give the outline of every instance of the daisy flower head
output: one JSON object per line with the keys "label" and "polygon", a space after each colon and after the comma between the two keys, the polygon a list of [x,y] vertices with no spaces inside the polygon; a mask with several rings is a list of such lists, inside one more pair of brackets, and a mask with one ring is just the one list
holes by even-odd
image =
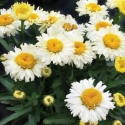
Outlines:
{"label": "daisy flower head", "polygon": [[117,56],[115,59],[115,69],[119,72],[124,73],[125,71],[125,56],[123,57]]}
{"label": "daisy flower head", "polygon": [[69,58],[73,52],[74,51],[73,48],[73,43],[68,40],[70,39],[66,39],[68,38],[62,33],[59,33],[54,35],[52,32],[52,34],[50,33],[46,33],[48,34],[43,33],[42,36],[40,36],[36,37],[38,41],[36,44],[36,46],[38,46],[40,51],[42,52],[39,53],[42,58],[45,62],[50,63],[52,62],[53,64],[58,65],[58,64],[62,66],[63,65],[67,64],[69,62]]}
{"label": "daisy flower head", "polygon": [[5,33],[7,36],[11,36],[12,35],[13,36],[18,33],[18,32],[20,25],[20,21],[15,19],[12,13],[12,9],[10,7],[9,9],[5,10],[7,9],[0,9],[0,36],[3,37],[4,37]]}
{"label": "daisy flower head", "polygon": [[107,116],[110,109],[114,109],[114,102],[112,102],[111,92],[110,94],[109,91],[105,92],[104,93],[104,89],[107,87],[101,81],[96,84],[96,86],[94,86],[94,79],[90,78],[88,79],[84,79],[79,82],[74,82],[71,84],[70,93],[67,95],[66,96],[65,102],[67,103],[66,105],[69,109],[70,110],[73,117],[78,116],[80,118],[83,123],[85,123],[90,122],[88,123],[93,124],[97,122],[97,121],[101,121],[106,119],[106,115]]}
{"label": "daisy flower head", "polygon": [[118,6],[118,0],[107,0],[106,2],[106,6],[111,9],[117,8]]}
{"label": "daisy flower head", "polygon": [[33,10],[33,11],[26,21],[24,23],[26,27],[26,29],[31,25],[36,24],[37,25],[41,25],[42,21],[49,19],[48,18],[47,14],[48,14],[45,10],[44,12],[42,8],[41,10],[38,6],[36,10]]}
{"label": "daisy flower head", "polygon": [[65,20],[59,25],[57,25],[53,24],[52,26],[47,29],[50,33],[51,32],[56,33],[61,32],[65,34],[66,34],[66,35],[71,33],[71,34],[75,33],[73,34],[79,34],[77,33],[84,35],[85,33],[85,28],[83,24],[78,24],[76,20],[70,15],[66,15],[68,16],[65,16]]}
{"label": "daisy flower head", "polygon": [[41,60],[35,51],[37,50],[37,46],[36,48],[35,46],[31,44],[28,44],[24,43],[26,44],[21,44],[20,48],[15,47],[14,50],[15,51],[9,51],[8,54],[4,54],[4,56],[5,56],[7,60],[6,60],[3,62],[2,62],[5,68],[6,73],[9,74],[10,74],[11,78],[12,78],[16,81],[18,80],[20,81],[25,80],[25,82],[27,82],[34,81],[35,77],[35,76],[40,77],[41,77],[41,72],[42,68],[46,66],[46,64],[41,61]]}
{"label": "daisy flower head", "polygon": [[117,25],[114,25],[112,26],[100,29],[98,32],[95,32],[95,36],[94,38],[92,34],[92,36],[90,36],[92,40],[92,37],[93,37],[93,49],[95,52],[96,53],[101,56],[102,55],[104,56],[106,60],[109,60],[114,61],[115,57],[120,55],[121,56],[125,56],[125,51],[124,53],[125,47],[125,34],[123,32],[119,31],[119,29]]}
{"label": "daisy flower head", "polygon": [[65,17],[65,16],[58,11],[59,12],[51,11],[49,13],[48,11],[47,19],[43,21],[41,27],[40,26],[39,30],[42,34],[46,29],[54,24],[60,26],[60,25],[63,21]]}
{"label": "daisy flower head", "polygon": [[77,12],[79,12],[79,16],[80,16],[88,14],[90,16],[94,15],[95,14],[101,15],[105,16],[108,15],[107,7],[104,5],[100,5],[98,4],[98,0],[80,0],[76,3],[78,7],[76,9]]}
{"label": "daisy flower head", "polygon": [[96,31],[98,31],[102,28],[105,28],[109,26],[109,27],[113,25],[112,23],[113,21],[114,20],[110,20],[109,17],[104,17],[100,15],[96,16],[98,15],[93,15],[92,17],[91,15],[89,22],[85,24],[86,26],[85,31],[86,29],[87,35],[87,36],[90,40],[92,38],[90,36],[94,35],[95,30]]}
{"label": "daisy flower head", "polygon": [[72,34],[70,37],[74,45],[74,53],[72,57],[71,55],[71,63],[74,63],[77,68],[83,69],[85,63],[86,64],[91,64],[92,60],[97,57],[95,55],[95,54],[92,50],[92,43],[91,45],[90,41],[85,41],[84,43],[84,40],[82,36],[78,34]]}
{"label": "daisy flower head", "polygon": [[30,4],[22,2],[20,3],[17,2],[15,3],[14,4],[12,7],[13,12],[16,18],[20,20],[27,20],[32,13],[34,9],[34,6],[31,6]]}
{"label": "daisy flower head", "polygon": [[114,94],[113,97],[116,105],[120,107],[121,107],[125,106],[125,97],[120,93],[118,92]]}

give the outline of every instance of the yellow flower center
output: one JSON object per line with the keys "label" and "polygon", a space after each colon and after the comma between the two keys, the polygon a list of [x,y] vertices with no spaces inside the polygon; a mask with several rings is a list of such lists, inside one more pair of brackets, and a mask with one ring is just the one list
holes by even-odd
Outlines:
{"label": "yellow flower center", "polygon": [[56,39],[52,38],[54,39],[49,39],[47,42],[47,48],[50,52],[57,53],[61,51],[63,49],[63,45],[61,41],[57,39]]}
{"label": "yellow flower center", "polygon": [[75,42],[74,47],[75,45],[75,54],[77,55],[81,55],[86,49],[86,45],[84,43],[80,42]]}
{"label": "yellow flower center", "polygon": [[32,13],[29,18],[29,20],[35,20],[39,18],[39,16],[37,14],[33,13]]}
{"label": "yellow flower center", "polygon": [[28,10],[27,8],[19,8],[18,10],[17,8],[16,15],[21,14],[25,14],[29,11]]}
{"label": "yellow flower center", "polygon": [[119,60],[120,69],[121,68],[125,68],[125,60]]}
{"label": "yellow flower center", "polygon": [[14,18],[9,14],[3,14],[5,15],[0,15],[0,26],[5,26],[11,24],[14,20]]}
{"label": "yellow flower center", "polygon": [[28,53],[22,53],[16,56],[18,57],[15,58],[15,62],[24,69],[32,69],[36,63],[36,60],[35,60],[33,55]]}
{"label": "yellow flower center", "polygon": [[84,105],[88,108],[90,109],[94,109],[101,103],[102,99],[102,94],[100,93],[101,92],[93,88],[88,88],[90,89],[87,89],[83,92],[81,96],[81,101],[82,99],[83,105]]}
{"label": "yellow flower center", "polygon": [[21,2],[23,3],[18,3],[18,2],[14,4],[12,9],[13,9],[14,14],[16,15],[18,19],[25,20],[28,18],[30,18],[28,17],[32,14],[34,7],[35,6],[30,6],[30,4],[26,3]]}
{"label": "yellow flower center", "polygon": [[117,49],[116,50],[120,47],[120,42],[121,42],[119,37],[117,35],[113,34],[106,34],[103,38],[104,45],[109,48],[113,49]]}
{"label": "yellow flower center", "polygon": [[69,23],[65,23],[63,26],[63,27],[65,30],[66,31],[70,31],[78,28],[77,27],[75,24],[70,25],[72,24]]}
{"label": "yellow flower center", "polygon": [[49,16],[49,19],[45,21],[45,23],[52,24],[56,22],[57,20],[58,19],[54,16]]}
{"label": "yellow flower center", "polygon": [[105,27],[110,26],[110,24],[106,22],[102,21],[100,22],[98,22],[95,26],[97,31],[101,28],[107,28]]}
{"label": "yellow flower center", "polygon": [[100,11],[101,11],[101,7],[98,5],[94,3],[88,3],[90,4],[86,4],[88,5],[86,6],[89,10],[93,12]]}

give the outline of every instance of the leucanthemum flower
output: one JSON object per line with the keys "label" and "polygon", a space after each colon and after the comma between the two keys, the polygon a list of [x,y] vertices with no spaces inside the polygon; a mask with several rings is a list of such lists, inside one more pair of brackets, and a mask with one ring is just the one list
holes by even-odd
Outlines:
{"label": "leucanthemum flower", "polygon": [[48,19],[48,14],[45,10],[44,12],[42,8],[41,10],[38,6],[36,10],[33,10],[33,11],[26,21],[24,23],[26,29],[30,27],[30,25],[37,24],[35,25],[40,25],[43,23],[41,22]]}
{"label": "leucanthemum flower", "polygon": [[81,82],[73,82],[71,85],[70,92],[67,96],[66,94],[66,100],[65,98],[66,105],[70,110],[73,117],[78,116],[84,124],[85,123],[90,122],[90,124],[93,124],[98,121],[105,120],[106,120],[106,116],[107,116],[110,109],[114,109],[114,102],[112,102],[112,101],[111,93],[108,92],[110,91],[104,92],[105,87],[106,89],[106,85],[103,85],[103,83],[101,81],[96,84],[96,86],[94,86],[94,79],[90,78],[89,79],[85,79],[80,81]]}
{"label": "leucanthemum flower", "polygon": [[115,59],[115,69],[119,72],[124,73],[125,71],[125,56],[123,57],[117,56]]}
{"label": "leucanthemum flower", "polygon": [[122,123],[118,120],[114,120],[113,123],[113,125],[122,125]]}
{"label": "leucanthemum flower", "polygon": [[4,37],[5,33],[7,36],[11,36],[12,35],[13,36],[18,33],[18,32],[20,25],[21,22],[20,21],[15,19],[12,12],[12,9],[6,9],[8,10],[4,9],[1,9],[0,12],[0,37]]}
{"label": "leucanthemum flower", "polygon": [[85,28],[83,24],[78,24],[74,18],[70,15],[68,15],[64,18],[66,19],[59,25],[54,25],[56,24],[52,25],[52,26],[46,30],[51,30],[48,32],[53,32],[51,31],[58,33],[58,32],[62,32],[66,34],[66,35],[72,33],[70,34],[74,33],[72,34],[79,34],[77,33],[84,35],[85,33]]}
{"label": "leucanthemum flower", "polygon": [[58,64],[62,66],[63,65],[67,64],[69,62],[69,58],[73,52],[74,51],[73,48],[73,43],[68,40],[70,39],[66,39],[68,38],[62,33],[55,34],[55,36],[52,32],[53,35],[52,36],[50,32],[50,35],[49,33],[47,34],[43,33],[42,36],[40,36],[36,37],[38,41],[35,45],[39,47],[38,51],[40,51],[40,53],[38,53],[44,61],[50,63],[52,62],[54,64],[58,65]]}
{"label": "leucanthemum flower", "polygon": [[35,51],[37,50],[37,46],[36,48],[35,46],[31,44],[26,44],[26,42],[23,46],[23,43],[20,47],[20,48],[15,47],[14,50],[15,51],[9,51],[8,54],[4,54],[4,55],[7,60],[6,60],[3,62],[2,62],[4,66],[5,70],[7,74],[10,74],[11,78],[12,78],[16,81],[18,80],[20,81],[25,80],[25,82],[34,81],[35,77],[35,76],[40,77],[41,77],[41,71],[43,67],[45,67],[46,64],[41,61],[41,60]]}
{"label": "leucanthemum flower", "polygon": [[92,50],[92,43],[91,45],[90,41],[85,41],[84,43],[84,40],[82,36],[78,34],[71,34],[70,38],[74,45],[74,47],[73,47],[75,51],[74,50],[73,56],[69,57],[71,58],[70,61],[71,59],[71,64],[74,63],[76,67],[82,69],[84,66],[84,64],[91,64],[92,60],[97,57],[95,55],[95,54]]}
{"label": "leucanthemum flower", "polygon": [[[105,28],[109,26],[109,27],[113,25],[113,23],[112,25],[113,20],[110,20],[109,17],[104,17],[99,15],[97,16],[98,15],[94,15],[91,17],[90,18],[89,22],[85,24],[86,28],[85,29],[87,33],[87,36],[90,40],[94,38],[89,37],[93,35],[94,35],[95,31],[99,31],[101,28]],[[119,24],[118,27],[119,29]]]}
{"label": "leucanthemum flower", "polygon": [[118,92],[114,94],[113,97],[116,105],[120,107],[121,107],[125,106],[125,97],[120,93]]}
{"label": "leucanthemum flower", "polygon": [[93,14],[104,15],[102,16],[108,15],[107,8],[105,5],[100,5],[98,4],[98,0],[80,0],[77,2],[75,3],[79,6],[76,8],[76,12],[77,10],[79,12],[79,16],[85,15],[88,14],[90,16],[95,15]]}
{"label": "leucanthemum flower", "polygon": [[106,2],[106,6],[111,9],[117,8],[118,6],[118,0],[107,0]]}
{"label": "leucanthemum flower", "polygon": [[20,3],[17,2],[15,3],[14,4],[12,7],[13,12],[16,18],[22,20],[27,20],[32,13],[34,9],[34,6],[31,6],[30,4],[22,2]]}
{"label": "leucanthemum flower", "polygon": [[125,51],[124,53],[125,47],[125,34],[123,32],[119,31],[119,30],[118,26],[114,25],[113,26],[100,29],[97,33],[96,31],[93,37],[93,35],[89,37],[91,37],[91,39],[93,38],[94,43],[93,41],[93,46],[94,44],[93,49],[94,51],[101,56],[102,55],[104,56],[106,60],[109,60],[114,61],[115,58],[120,55],[121,56],[125,56]]}
{"label": "leucanthemum flower", "polygon": [[48,16],[47,14],[48,19],[43,21],[42,20],[42,24],[40,28],[39,29],[40,33],[43,33],[46,29],[54,24],[60,26],[60,25],[63,21],[65,17],[65,16],[58,11],[59,12],[52,11],[48,12]]}

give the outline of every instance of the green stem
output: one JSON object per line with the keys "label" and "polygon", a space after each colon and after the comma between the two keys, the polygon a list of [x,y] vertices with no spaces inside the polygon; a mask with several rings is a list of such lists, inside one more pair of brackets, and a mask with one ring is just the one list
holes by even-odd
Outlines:
{"label": "green stem", "polygon": [[20,40],[21,38],[21,43],[24,43],[24,22],[25,21],[21,20],[21,36]]}

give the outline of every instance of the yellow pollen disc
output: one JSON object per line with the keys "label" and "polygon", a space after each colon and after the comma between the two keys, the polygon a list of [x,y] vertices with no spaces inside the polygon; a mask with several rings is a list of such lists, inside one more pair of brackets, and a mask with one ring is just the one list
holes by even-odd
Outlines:
{"label": "yellow pollen disc", "polygon": [[33,55],[28,53],[22,53],[16,56],[18,57],[15,58],[15,62],[24,69],[32,69],[36,63],[36,60],[35,60]]}
{"label": "yellow pollen disc", "polygon": [[120,68],[125,68],[125,60],[119,60],[118,62],[120,66]]}
{"label": "yellow pollen disc", "polygon": [[124,100],[124,96],[118,95],[118,97],[121,104]]}
{"label": "yellow pollen disc", "polygon": [[75,54],[77,55],[81,55],[83,52],[84,54],[84,52],[86,49],[86,45],[84,43],[80,42],[75,42],[74,47],[75,45]]}
{"label": "yellow pollen disc", "polygon": [[0,15],[0,26],[5,26],[11,24],[14,20],[14,18],[9,14],[3,14],[5,15]]}
{"label": "yellow pollen disc", "polygon": [[101,11],[101,7],[98,5],[94,3],[89,3],[89,5],[88,3],[86,7],[89,9],[91,10],[89,11],[95,12],[97,11]]}
{"label": "yellow pollen disc", "polygon": [[69,23],[65,23],[63,26],[63,27],[65,30],[66,31],[71,31],[72,29],[72,25]]}
{"label": "yellow pollen disc", "polygon": [[81,96],[81,101],[82,99],[83,105],[84,105],[88,108],[90,109],[94,109],[101,103],[102,99],[102,93],[101,95],[100,91],[97,91],[99,90],[92,88],[88,88],[90,89],[87,89],[83,92]]}
{"label": "yellow pollen disc", "polygon": [[77,25],[73,24],[72,26],[72,30],[77,29]]}
{"label": "yellow pollen disc", "polygon": [[61,51],[63,49],[63,45],[61,41],[57,39],[56,39],[52,38],[54,39],[49,39],[47,42],[47,48],[50,52],[57,53]]}
{"label": "yellow pollen disc", "polygon": [[46,23],[51,24],[55,23],[57,20],[58,19],[54,16],[49,16],[49,19],[45,21]]}
{"label": "yellow pollen disc", "polygon": [[32,20],[38,19],[40,17],[36,14],[34,13],[30,15],[29,19]]}
{"label": "yellow pollen disc", "polygon": [[114,34],[106,34],[103,38],[104,45],[107,47],[112,49],[116,49],[117,50],[120,46],[120,42],[121,42],[118,36]]}
{"label": "yellow pollen disc", "polygon": [[107,28],[105,27],[110,26],[110,24],[106,22],[102,21],[100,22],[98,22],[95,26],[97,31],[101,28]]}

